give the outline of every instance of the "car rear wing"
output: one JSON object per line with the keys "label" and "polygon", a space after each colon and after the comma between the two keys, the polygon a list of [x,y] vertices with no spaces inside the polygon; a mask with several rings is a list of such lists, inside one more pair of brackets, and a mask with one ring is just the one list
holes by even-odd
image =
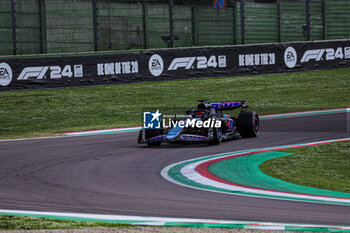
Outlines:
{"label": "car rear wing", "polygon": [[242,110],[244,110],[248,107],[247,105],[247,101],[224,101],[220,102],[212,102],[208,103],[209,106],[215,108],[217,110],[229,110],[236,109],[242,107]]}

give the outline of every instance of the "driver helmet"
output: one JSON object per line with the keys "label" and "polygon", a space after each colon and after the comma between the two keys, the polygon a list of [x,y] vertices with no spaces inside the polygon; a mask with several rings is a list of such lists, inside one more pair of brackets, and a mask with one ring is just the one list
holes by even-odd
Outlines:
{"label": "driver helmet", "polygon": [[205,116],[205,112],[201,111],[197,111],[195,115],[196,118],[204,118]]}

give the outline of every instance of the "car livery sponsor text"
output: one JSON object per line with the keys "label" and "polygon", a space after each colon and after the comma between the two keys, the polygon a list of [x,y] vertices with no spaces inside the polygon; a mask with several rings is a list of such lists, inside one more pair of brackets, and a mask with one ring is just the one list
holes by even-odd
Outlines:
{"label": "car livery sponsor text", "polygon": [[232,102],[214,102],[209,104],[216,109],[233,109],[235,107],[242,105],[242,101],[236,101]]}

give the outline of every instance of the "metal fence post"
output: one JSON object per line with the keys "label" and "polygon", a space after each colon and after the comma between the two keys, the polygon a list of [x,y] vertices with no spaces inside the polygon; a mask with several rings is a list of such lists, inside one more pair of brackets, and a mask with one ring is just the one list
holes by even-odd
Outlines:
{"label": "metal fence post", "polygon": [[311,36],[310,29],[311,31],[310,18],[310,0],[306,0],[305,3],[306,1],[306,25],[307,41],[311,40],[310,39],[310,34]]}
{"label": "metal fence post", "polygon": [[196,31],[196,26],[195,21],[196,23],[195,19],[196,20],[195,14],[195,10],[194,6],[191,6],[191,19],[192,23],[191,21],[192,27],[192,46],[194,47],[196,44],[196,37],[195,39],[196,33],[195,33]]}
{"label": "metal fence post", "polygon": [[11,0],[11,5],[12,21],[12,39],[13,55],[16,55],[17,53],[17,42],[16,25],[16,0]]}
{"label": "metal fence post", "polygon": [[40,33],[40,53],[47,53],[47,40],[46,21],[46,11],[45,0],[39,0],[39,15]]}
{"label": "metal fence post", "polygon": [[108,0],[108,25],[107,23],[108,27],[108,50],[112,50],[112,36],[111,21],[111,0]]}
{"label": "metal fence post", "polygon": [[233,6],[232,5],[233,9],[233,37],[234,45],[238,44],[237,43],[237,26],[236,22],[237,24],[236,8],[236,3],[234,0],[232,4]]}
{"label": "metal fence post", "polygon": [[278,20],[277,18],[278,24],[277,28],[278,32],[278,42],[281,42],[281,20],[282,14],[281,1],[279,0],[277,0],[277,14]]}
{"label": "metal fence post", "polygon": [[169,0],[169,20],[170,32],[170,36],[169,47],[172,48],[174,43],[174,29],[173,12],[173,0]]}
{"label": "metal fence post", "polygon": [[245,0],[241,0],[240,3],[241,20],[241,44],[244,44],[245,42]]}
{"label": "metal fence post", "polygon": [[94,50],[97,51],[98,51],[98,21],[97,4],[97,0],[93,0],[93,22],[94,38]]}
{"label": "metal fence post", "polygon": [[143,31],[144,39],[143,41],[144,45],[144,49],[147,49],[147,15],[148,15],[146,3],[144,3],[142,4],[143,16]]}
{"label": "metal fence post", "polygon": [[322,11],[323,23],[322,21],[323,25],[323,39],[326,40],[327,38],[327,31],[326,16],[327,16],[326,13],[326,7],[327,5],[326,0],[322,0]]}

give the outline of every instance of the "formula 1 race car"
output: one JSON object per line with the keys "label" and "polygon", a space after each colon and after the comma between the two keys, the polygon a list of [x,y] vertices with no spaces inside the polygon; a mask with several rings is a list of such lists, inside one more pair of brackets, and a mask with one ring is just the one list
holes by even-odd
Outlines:
{"label": "formula 1 race car", "polygon": [[[150,146],[159,146],[162,142],[207,143],[210,145],[215,145],[224,140],[229,140],[240,136],[243,137],[255,137],[258,135],[260,126],[258,114],[253,111],[247,111],[247,101],[215,102],[204,102],[207,100],[198,100],[201,102],[197,105],[197,109],[188,110],[184,118],[174,121],[172,125],[166,127],[162,126],[156,129],[152,128],[142,128],[139,133],[138,143],[146,143]],[[230,110],[237,109],[241,108],[239,115],[235,118],[223,113],[224,110]]]}

